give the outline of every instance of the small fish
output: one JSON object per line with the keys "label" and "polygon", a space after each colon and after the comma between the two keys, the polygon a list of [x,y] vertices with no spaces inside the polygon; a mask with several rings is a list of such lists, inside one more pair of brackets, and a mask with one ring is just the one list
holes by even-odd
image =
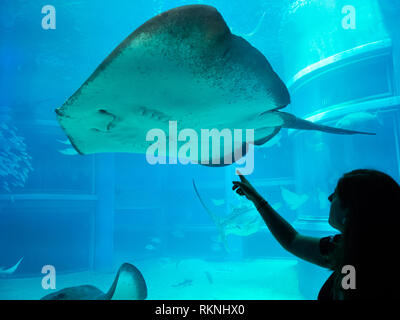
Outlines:
{"label": "small fish", "polygon": [[67,149],[58,150],[59,152],[60,153],[64,155],[78,155],[78,152],[73,148],[65,148]]}
{"label": "small fish", "polygon": [[224,204],[225,203],[225,199],[216,199],[212,198],[211,200],[215,206],[220,206]]}
{"label": "small fish", "polygon": [[181,288],[185,287],[190,286],[193,284],[193,280],[191,279],[185,279],[185,280],[179,283],[171,285],[173,287],[177,288]]}
{"label": "small fish", "polygon": [[154,237],[150,238],[150,241],[154,243],[159,244],[161,243],[161,240],[157,237]]}
{"label": "small fish", "polygon": [[295,210],[299,208],[301,206],[308,200],[309,196],[307,195],[300,195],[289,190],[281,186],[281,195],[284,200],[291,210]]}
{"label": "small fish", "polygon": [[14,187],[23,187],[23,184],[22,183],[18,181],[13,181],[15,182],[11,182],[11,185]]}
{"label": "small fish", "polygon": [[211,274],[207,271],[205,271],[205,274],[210,284],[213,284],[213,280]]}
{"label": "small fish", "polygon": [[156,247],[155,246],[151,244],[147,244],[145,247],[145,249],[152,251],[156,249]]}
{"label": "small fish", "polygon": [[253,36],[260,30],[261,26],[266,14],[266,12],[264,11],[256,26],[251,32],[247,33],[241,33],[240,35],[243,37],[251,37]]}
{"label": "small fish", "polygon": [[3,184],[3,188],[8,192],[11,192],[10,188],[7,181],[6,180]]}
{"label": "small fish", "polygon": [[64,140],[56,139],[56,141],[62,144],[67,145],[71,145],[71,141],[70,143],[69,139]]}

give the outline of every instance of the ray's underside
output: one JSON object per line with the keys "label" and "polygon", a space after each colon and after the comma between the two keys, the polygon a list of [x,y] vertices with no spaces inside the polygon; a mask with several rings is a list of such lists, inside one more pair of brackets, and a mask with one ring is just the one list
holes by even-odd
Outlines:
{"label": "ray's underside", "polygon": [[[202,5],[189,5],[167,11],[147,21],[123,41],[99,66],[84,84],[56,111],[58,120],[76,150],[82,154],[105,152],[122,152],[145,153],[152,142],[146,141],[146,134],[153,129],[161,129],[168,135],[169,121],[177,121],[179,129],[189,128],[195,130],[199,137],[202,129],[255,129],[255,144],[263,144],[279,132],[281,127],[287,127],[327,131],[327,127],[319,126],[278,111],[290,103],[290,96],[285,85],[274,71],[265,57],[245,40],[231,33],[220,13],[213,7]],[[344,130],[338,130],[333,133],[357,133]]]}

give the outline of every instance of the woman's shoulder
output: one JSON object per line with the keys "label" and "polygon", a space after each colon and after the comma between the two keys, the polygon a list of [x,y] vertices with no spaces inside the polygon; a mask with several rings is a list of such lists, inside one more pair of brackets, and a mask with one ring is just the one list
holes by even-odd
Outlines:
{"label": "woman's shoulder", "polygon": [[319,244],[320,251],[322,255],[328,255],[332,253],[335,249],[338,244],[341,240],[342,238],[342,234],[335,234],[337,235],[333,235],[321,238]]}

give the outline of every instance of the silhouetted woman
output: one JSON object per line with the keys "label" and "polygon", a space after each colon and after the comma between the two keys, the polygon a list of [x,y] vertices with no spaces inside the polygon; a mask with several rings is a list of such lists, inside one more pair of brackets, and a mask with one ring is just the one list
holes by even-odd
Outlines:
{"label": "silhouetted woman", "polygon": [[[334,192],[328,198],[331,203],[329,218],[329,224],[342,233],[331,237],[318,238],[301,235],[271,207],[253,187],[244,176],[240,175],[241,181],[234,181],[233,189],[240,195],[245,196],[254,203],[272,234],[285,249],[300,258],[323,267],[329,268],[334,271],[322,287],[318,296],[319,300],[335,299],[339,300],[362,299],[392,299],[399,296],[400,286],[399,278],[400,273],[398,259],[400,243],[400,187],[391,177],[384,173],[375,170],[359,169],[345,174],[340,178]],[[354,266],[356,277],[356,289],[344,289],[342,285],[342,279],[348,272],[342,269],[346,265]]]}

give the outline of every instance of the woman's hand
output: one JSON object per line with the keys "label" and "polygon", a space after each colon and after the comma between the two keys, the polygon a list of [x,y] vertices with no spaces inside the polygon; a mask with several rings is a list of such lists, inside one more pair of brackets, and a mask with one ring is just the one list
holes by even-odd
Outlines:
{"label": "woman's hand", "polygon": [[239,176],[241,181],[233,181],[233,185],[232,190],[236,190],[236,191],[239,195],[244,196],[251,201],[257,206],[258,203],[264,199],[258,193],[255,189],[245,177],[241,174],[239,170],[237,170],[237,172]]}

